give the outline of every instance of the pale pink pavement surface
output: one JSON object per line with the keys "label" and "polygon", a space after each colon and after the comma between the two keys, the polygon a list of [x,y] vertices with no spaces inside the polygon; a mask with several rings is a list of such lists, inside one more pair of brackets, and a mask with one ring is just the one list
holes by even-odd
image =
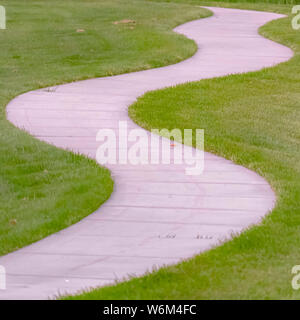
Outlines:
{"label": "pale pink pavement surface", "polygon": [[[242,230],[256,223],[274,207],[275,195],[266,181],[254,172],[212,154],[205,153],[205,169],[201,176],[189,176],[185,174],[184,165],[109,165],[115,184],[115,189],[110,199],[97,211],[73,226],[17,251],[0,258],[0,264],[7,269],[7,290],[0,291],[0,299],[48,299],[58,294],[71,293],[87,288],[106,285],[130,276],[138,276],[164,265],[173,264],[209,249]],[[94,158],[100,143],[96,141],[97,131],[102,128],[118,128],[119,120],[127,121],[129,129],[140,128],[128,118],[127,109],[139,96],[148,91],[187,82],[262,69],[289,60],[293,54],[290,49],[259,36],[257,28],[272,20],[284,16],[272,13],[218,8],[209,8],[215,14],[209,18],[193,21],[177,27],[175,31],[195,40],[199,49],[194,56],[180,63],[166,67],[116,76],[83,81],[35,91],[24,94],[11,101],[7,108],[7,118],[17,126],[24,129],[37,138],[59,147],[81,153]]]}

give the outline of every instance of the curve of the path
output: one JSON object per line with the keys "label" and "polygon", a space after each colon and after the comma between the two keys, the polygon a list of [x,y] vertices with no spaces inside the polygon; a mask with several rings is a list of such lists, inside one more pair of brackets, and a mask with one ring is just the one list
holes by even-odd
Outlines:
{"label": "curve of the path", "polygon": [[[0,299],[45,299],[59,293],[72,292],[83,288],[106,285],[129,275],[140,275],[163,265],[173,264],[210,248],[232,234],[260,221],[274,206],[275,196],[268,183],[257,174],[220,157],[205,152],[205,169],[201,176],[185,175],[184,165],[113,165],[109,166],[115,181],[115,189],[111,197],[99,210],[75,225],[24,248],[0,258],[0,264],[7,269],[7,290],[0,290]],[[200,48],[194,56],[180,63],[166,67],[116,76],[88,80],[35,91],[24,94],[11,101],[7,107],[7,117],[15,125],[26,130],[37,138],[59,147],[79,152],[94,158],[99,144],[95,139],[97,131],[102,128],[118,128],[119,120],[128,121],[128,130],[139,127],[128,118],[127,109],[139,96],[148,91],[191,81],[257,70],[275,65],[291,58],[294,53],[288,48],[261,37],[258,33],[258,28],[268,22],[284,16],[271,13],[219,8],[208,8],[214,12],[213,17],[190,22],[178,27],[174,30],[195,41]]]}

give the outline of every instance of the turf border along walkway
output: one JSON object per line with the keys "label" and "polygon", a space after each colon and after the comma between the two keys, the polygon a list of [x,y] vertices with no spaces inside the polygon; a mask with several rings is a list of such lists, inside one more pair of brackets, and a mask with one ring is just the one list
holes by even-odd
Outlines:
{"label": "turf border along walkway", "polygon": [[[11,0],[1,2],[7,9],[7,30],[0,30],[0,42],[6,45],[0,52],[1,69],[0,74],[0,103],[2,107],[1,118],[0,151],[0,256],[13,251],[58,231],[80,220],[97,209],[111,195],[113,184],[109,171],[99,167],[95,161],[59,149],[34,139],[23,131],[17,129],[6,120],[5,105],[16,96],[22,93],[53,85],[84,79],[158,67],[179,61],[192,55],[196,49],[196,45],[191,41],[171,31],[175,26],[190,20],[207,16],[207,11],[187,5],[163,4],[138,1],[80,1],[74,0],[58,1],[32,0],[27,1]],[[113,24],[117,20],[121,20],[129,17],[136,21],[135,25]],[[77,32],[79,28],[84,32]]]}
{"label": "turf border along walkway", "polygon": [[[295,51],[295,56],[292,60],[277,67],[259,72],[238,76],[232,76],[221,79],[208,80],[189,86],[189,94],[186,96],[187,86],[180,86],[174,90],[166,90],[152,94],[148,94],[135,105],[131,114],[136,113],[138,107],[145,112],[143,118],[136,115],[136,121],[146,127],[166,125],[165,119],[161,124],[146,122],[148,100],[152,102],[153,114],[159,115],[158,108],[165,103],[164,95],[167,93],[175,109],[171,119],[176,127],[176,114],[181,125],[186,125],[187,119],[183,120],[175,101],[182,103],[186,97],[186,104],[195,105],[190,112],[197,112],[204,120],[195,119],[195,126],[206,126],[209,139],[206,145],[207,150],[210,150],[258,172],[268,180],[276,191],[279,200],[275,209],[263,222],[261,226],[253,228],[225,245],[181,264],[161,270],[154,274],[114,286],[92,291],[88,293],[68,298],[75,299],[284,299],[299,299],[299,293],[291,287],[292,276],[291,271],[293,266],[299,264],[300,259],[298,250],[299,238],[299,146],[299,139],[296,139],[299,126],[299,79],[299,32],[291,29],[291,6],[280,6],[275,4],[249,3],[214,3],[209,4],[246,9],[271,11],[288,14],[290,18],[272,22],[260,29],[260,33],[266,37],[289,46]],[[228,91],[234,98],[240,97],[236,105],[233,99],[224,99],[228,110],[240,117],[230,124],[237,134],[232,138],[226,134],[222,137],[224,130],[231,131],[227,124],[228,118],[220,119],[215,126],[215,118],[209,109],[196,109],[208,103],[200,97],[198,107],[196,102],[199,97],[197,93],[200,89],[202,95],[213,101],[209,106],[214,113],[224,109],[223,104],[211,98],[213,92],[223,93]],[[244,141],[247,135],[242,134],[248,130],[254,133],[259,128],[262,139],[274,142],[272,148],[263,149],[257,141],[252,147],[245,147]],[[266,104],[263,108],[256,98],[261,99],[265,95]],[[246,101],[239,96],[246,88],[248,93]],[[222,135],[214,138],[213,130],[217,128]],[[204,5],[202,1],[190,1],[190,3]],[[252,100],[250,110],[247,104],[247,99]],[[279,136],[269,131],[272,126]],[[260,126],[254,126],[253,121],[261,122]],[[191,102],[189,97],[194,95],[195,101]],[[277,114],[275,120],[271,113]],[[202,113],[207,112],[207,117]],[[181,99],[175,94],[177,92]]]}
{"label": "turf border along walkway", "polygon": [[[165,194],[165,199],[157,195],[149,198],[148,191],[132,198],[127,193],[124,197],[118,190],[125,191],[118,185],[112,197],[102,208],[96,219],[110,219],[114,215],[113,207],[129,208],[128,215],[132,212],[132,205],[149,207],[153,216],[156,207],[159,214],[163,208],[182,209],[179,202],[191,204],[183,207],[187,212],[205,210],[225,210],[217,219],[220,223],[226,216],[229,222],[220,229],[219,223],[213,223],[210,232],[215,235],[208,238],[197,238],[190,229],[194,226],[193,218],[189,219],[181,214],[181,218],[192,224],[188,227],[180,221],[174,223],[174,213],[171,214],[171,223],[163,226],[167,228],[160,231],[160,240],[152,239],[156,230],[146,220],[142,222],[145,230],[132,226],[137,226],[136,222],[128,219],[126,228],[122,228],[120,224],[126,212],[122,211],[113,229],[111,223],[106,229],[112,235],[108,238],[103,232],[103,220],[96,227],[95,217],[90,217],[70,229],[60,232],[59,237],[53,236],[18,252],[3,260],[11,271],[11,281],[16,281],[15,286],[24,283],[24,279],[15,280],[20,273],[19,267],[24,259],[30,268],[23,270],[22,276],[31,276],[26,289],[7,292],[5,296],[14,295],[32,297],[43,294],[57,288],[72,290],[79,286],[116,280],[104,270],[112,269],[120,276],[134,272],[138,274],[152,267],[155,262],[159,265],[187,257],[211,247],[221,236],[226,237],[231,235],[236,218],[228,217],[228,213],[242,211],[244,219],[249,214],[256,220],[273,206],[272,193],[265,182],[252,172],[207,153],[208,160],[207,171],[196,180],[184,175],[184,171],[170,174],[151,173],[151,179],[155,178],[157,182],[165,182],[160,179],[172,179],[167,182],[172,185],[175,176],[178,182],[201,183],[206,187],[207,182],[222,182],[226,188],[226,192],[236,183],[246,184],[251,189],[231,199],[224,190],[216,194],[214,189],[208,197],[196,195],[188,201],[174,194],[174,203],[165,200],[169,199],[169,194]],[[64,102],[74,98],[83,101],[81,107],[85,105],[86,99],[96,99],[107,105],[103,95],[111,94],[116,101],[110,99],[110,107],[119,107],[118,115],[110,120],[120,120],[120,113],[127,117],[125,106],[146,90],[172,85],[177,83],[236,72],[260,69],[287,60],[292,53],[286,48],[257,36],[257,26],[280,16],[272,14],[221,9],[213,9],[217,15],[212,18],[191,22],[175,30],[198,40],[202,43],[204,50],[216,50],[210,38],[214,37],[219,44],[219,27],[227,25],[223,32],[231,39],[232,49],[229,45],[229,53],[236,54],[234,66],[227,63],[224,70],[224,58],[219,60],[219,65],[212,65],[204,74],[201,65],[206,67],[211,55],[197,54],[192,58],[179,64],[169,67],[109,78],[84,81],[30,93],[20,96],[8,105],[9,119],[30,131],[40,127],[34,123],[42,124],[42,130],[57,128],[57,136],[42,134],[43,139],[56,145],[82,151],[95,149],[97,143],[75,139],[75,145],[63,135],[68,120],[65,116],[49,117],[48,110],[39,111],[39,105],[56,106],[60,101],[63,112],[70,113],[75,116],[77,128],[86,128],[86,120],[92,121],[87,114],[78,114]],[[141,174],[136,175],[129,170],[116,170],[117,183],[130,180],[139,181]],[[243,21],[250,16],[248,29],[240,28],[234,31],[231,24]],[[244,59],[240,51],[247,43],[255,59]],[[93,126],[98,127],[106,119],[104,115],[93,116]],[[169,234],[175,227],[178,238],[172,241],[162,235]],[[207,26],[211,37],[204,37],[198,32]],[[243,228],[254,221],[240,222],[238,227]],[[127,234],[121,240],[120,229],[135,234]],[[41,259],[48,262],[42,266],[33,262]],[[241,38],[245,38],[245,31],[252,41],[245,39],[242,46]],[[258,46],[262,48],[260,52],[268,55],[259,58]],[[65,275],[69,275],[68,285],[62,280]],[[38,277],[40,279],[34,286],[29,283]],[[205,226],[203,232],[208,232],[211,227]],[[138,259],[140,265],[133,263],[133,258]],[[34,101],[34,111],[30,107]],[[189,197],[191,190],[186,190]],[[142,184],[148,181],[143,178]],[[126,204],[130,199],[132,204]],[[208,221],[212,216],[210,211]],[[217,169],[214,161],[218,162]],[[24,110],[19,110],[22,105]],[[88,135],[92,138],[96,135]],[[237,193],[232,190],[231,194]]]}

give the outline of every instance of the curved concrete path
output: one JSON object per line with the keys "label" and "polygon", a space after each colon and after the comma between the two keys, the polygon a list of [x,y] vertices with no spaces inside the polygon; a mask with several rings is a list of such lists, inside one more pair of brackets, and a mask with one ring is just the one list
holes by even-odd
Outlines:
{"label": "curved concrete path", "polygon": [[[139,275],[165,264],[172,264],[208,249],[223,239],[230,237],[233,232],[238,232],[261,219],[274,205],[275,197],[268,183],[255,173],[214,155],[205,153],[205,170],[201,176],[186,176],[183,166],[138,166],[122,165],[110,166],[115,182],[115,190],[111,197],[98,211],[71,227],[25,248],[0,258],[0,264],[5,266],[7,271],[7,291],[0,291],[0,299],[43,299],[58,293],[71,292],[91,286],[106,285],[129,275]],[[129,128],[138,128],[128,117],[126,108],[145,92],[185,82],[261,69],[288,60],[292,55],[291,50],[257,35],[258,28],[269,21],[283,16],[277,14],[217,8],[210,8],[214,13],[213,17],[190,22],[176,28],[175,31],[195,40],[199,47],[198,52],[191,58],[175,65],[123,75],[78,82],[27,93],[16,98],[7,107],[7,118],[17,126],[26,130],[36,137],[55,145],[94,157],[99,144],[94,139],[99,128],[117,128],[119,120],[127,120]]]}

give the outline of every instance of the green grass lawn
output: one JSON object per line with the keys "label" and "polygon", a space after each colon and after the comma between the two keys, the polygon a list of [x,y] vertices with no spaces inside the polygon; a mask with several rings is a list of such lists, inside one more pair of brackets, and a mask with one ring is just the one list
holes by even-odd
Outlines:
{"label": "green grass lawn", "polygon": [[[98,166],[95,162],[84,157],[63,151],[36,140],[27,134],[17,129],[6,120],[5,107],[10,100],[21,93],[40,88],[81,79],[103,76],[156,67],[177,62],[192,55],[196,49],[194,42],[172,32],[172,28],[184,22],[209,15],[208,11],[188,5],[159,3],[129,0],[85,0],[7,0],[0,3],[7,8],[7,30],[0,30],[0,104],[1,108],[0,121],[0,256],[40,239],[74,223],[96,210],[111,195],[113,183],[108,171]],[[130,24],[113,24],[124,19],[135,20]],[[75,32],[83,28],[85,32]]]}
{"label": "green grass lawn", "polygon": [[[291,47],[295,52],[294,58],[288,62],[273,68],[242,75],[235,75],[177,86],[177,87],[148,93],[131,106],[130,115],[137,123],[145,128],[181,128],[204,128],[206,150],[222,156],[257,172],[268,180],[274,189],[278,198],[277,207],[261,223],[221,246],[174,266],[164,268],[152,274],[113,286],[101,288],[68,299],[300,299],[300,292],[291,288],[291,268],[300,263],[300,78],[300,31],[291,29],[291,17],[269,23],[260,30],[263,35]],[[290,14],[291,6],[243,3],[234,7],[274,11]],[[201,5],[205,3],[195,0],[175,1]],[[233,4],[220,3],[221,6],[233,6]]]}

